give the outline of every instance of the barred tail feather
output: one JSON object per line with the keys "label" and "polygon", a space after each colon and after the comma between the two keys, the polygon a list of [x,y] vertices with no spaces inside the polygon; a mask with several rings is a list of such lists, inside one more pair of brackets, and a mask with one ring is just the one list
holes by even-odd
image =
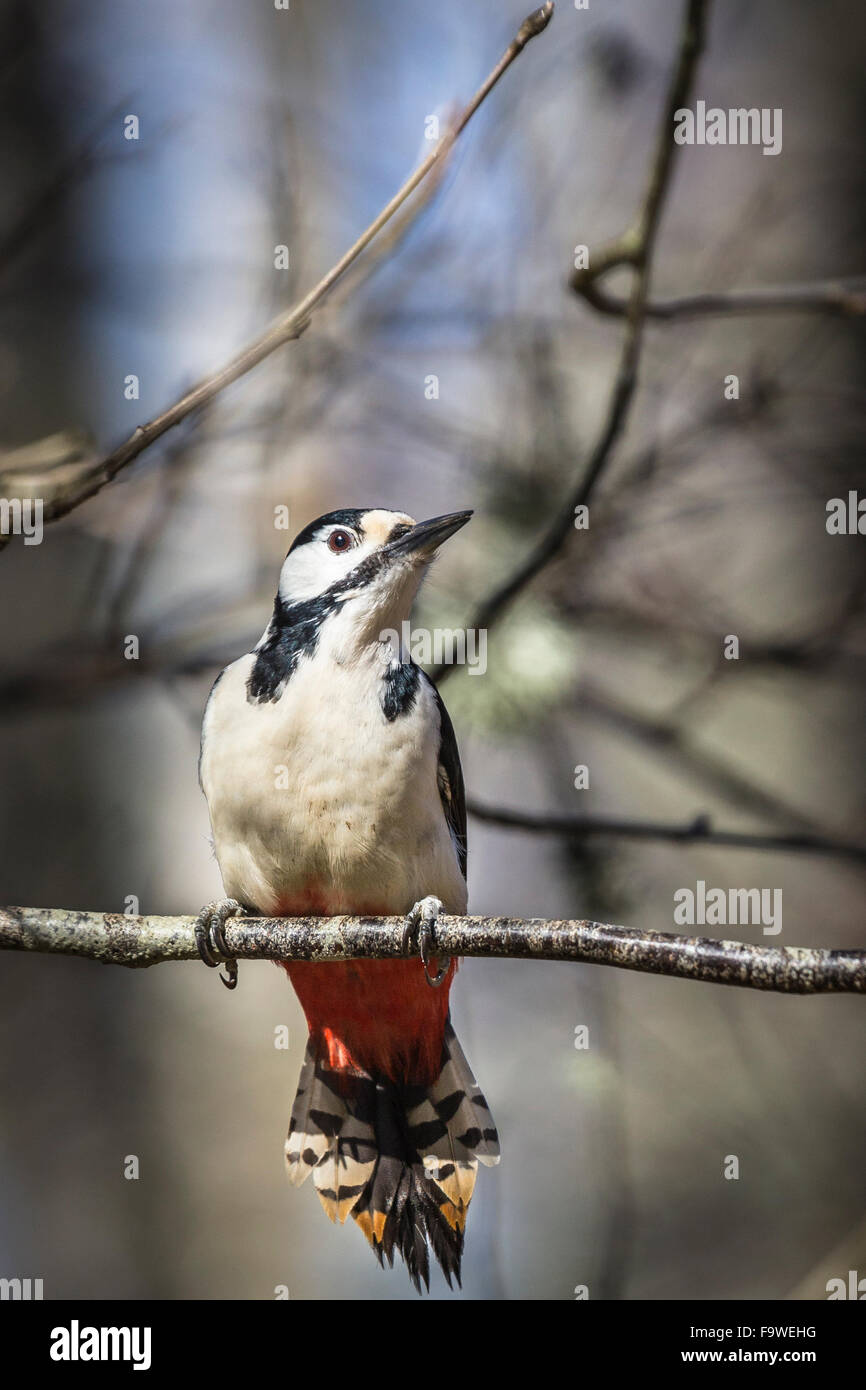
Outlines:
{"label": "barred tail feather", "polygon": [[498,1138],[489,1111],[449,1022],[445,1029],[440,1074],[431,1086],[396,1082],[384,1076],[330,1067],[312,1039],[308,1044],[285,1146],[289,1177],[298,1186],[312,1172],[317,1193],[329,1218],[343,1222],[350,1213],[381,1263],[393,1264],[395,1252],[401,1254],[415,1288],[429,1287],[429,1253],[431,1249],[450,1287],[454,1278],[459,1283],[467,1211],[474,1188],[479,1160],[487,1166],[499,1162]]}
{"label": "barred tail feather", "polygon": [[338,1072],[325,1065],[311,1039],[307,1045],[285,1147],[288,1176],[293,1185],[300,1186],[312,1172],[316,1191],[328,1216],[343,1223],[362,1194],[375,1168],[377,1150],[372,1117],[375,1100],[375,1082],[363,1073]]}

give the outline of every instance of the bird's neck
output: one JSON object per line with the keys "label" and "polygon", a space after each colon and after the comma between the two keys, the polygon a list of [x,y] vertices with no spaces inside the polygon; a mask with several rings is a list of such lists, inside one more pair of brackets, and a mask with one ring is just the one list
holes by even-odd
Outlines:
{"label": "bird's neck", "polygon": [[409,644],[409,617],[411,598],[399,595],[386,605],[372,603],[363,592],[348,596],[330,593],[289,604],[278,595],[271,621],[256,649],[257,659],[253,685],[267,698],[273,698],[292,676],[299,660],[306,658],[343,667],[352,666],[376,679],[395,667],[410,663]]}

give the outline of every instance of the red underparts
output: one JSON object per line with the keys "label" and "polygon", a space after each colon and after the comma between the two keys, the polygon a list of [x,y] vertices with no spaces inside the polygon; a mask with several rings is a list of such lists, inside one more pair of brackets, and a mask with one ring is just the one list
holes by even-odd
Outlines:
{"label": "red underparts", "polygon": [[[381,1073],[394,1080],[430,1084],[438,1077],[451,982],[456,969],[454,961],[440,988],[428,985],[420,958],[409,959],[361,960],[328,963],[293,961],[284,965],[304,1011],[311,1037],[320,1039],[329,1065],[337,1070],[363,1070]],[[304,895],[303,906],[298,898],[280,907],[280,915],[318,915],[312,905],[312,895]],[[389,909],[367,907],[357,910],[359,915],[390,915]],[[430,969],[436,970],[435,958]]]}

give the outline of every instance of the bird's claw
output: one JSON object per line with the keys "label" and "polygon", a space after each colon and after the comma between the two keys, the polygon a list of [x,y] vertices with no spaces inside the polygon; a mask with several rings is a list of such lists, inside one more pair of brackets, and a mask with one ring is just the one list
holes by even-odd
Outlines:
{"label": "bird's claw", "polygon": [[415,904],[407,915],[403,936],[403,949],[406,954],[415,949],[419,952],[427,982],[432,987],[439,987],[445,979],[451,966],[451,957],[437,957],[438,969],[436,975],[431,975],[430,968],[431,956],[433,951],[435,928],[442,909],[442,902],[434,896],[427,896]]}
{"label": "bird's claw", "polygon": [[195,924],[195,939],[200,956],[208,967],[217,968],[224,962],[227,974],[218,976],[227,989],[236,989],[238,978],[238,967],[236,959],[231,956],[225,938],[225,924],[228,919],[243,913],[241,905],[235,899],[224,899],[208,904],[200,913]]}

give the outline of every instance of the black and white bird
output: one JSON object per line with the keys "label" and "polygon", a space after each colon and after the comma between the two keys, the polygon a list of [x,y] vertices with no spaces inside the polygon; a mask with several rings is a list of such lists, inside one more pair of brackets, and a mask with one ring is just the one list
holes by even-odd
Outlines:
{"label": "black and white bird", "polygon": [[[450,1025],[448,999],[457,962],[430,958],[430,944],[439,911],[463,915],[467,906],[465,793],[454,732],[440,695],[394,634],[404,634],[416,593],[439,546],[470,519],[465,510],[417,524],[409,515],[381,509],[347,509],[324,515],[299,532],[282,566],[272,619],[255,649],[222,671],[211,692],[203,723],[200,767],[226,899],[203,910],[197,932],[201,954],[210,966],[229,956],[223,926],[233,912],[272,916],[403,915],[421,946],[421,958],[285,964],[307,1018],[309,1038],[286,1146],[289,1175],[299,1185],[309,1174],[331,1219],[354,1217],[381,1261],[400,1253],[416,1286],[429,1283],[429,1246],[449,1280],[459,1278],[465,1223],[478,1165],[499,1162],[498,1138],[488,1109]],[[235,983],[237,966],[230,961],[228,983]]]}

